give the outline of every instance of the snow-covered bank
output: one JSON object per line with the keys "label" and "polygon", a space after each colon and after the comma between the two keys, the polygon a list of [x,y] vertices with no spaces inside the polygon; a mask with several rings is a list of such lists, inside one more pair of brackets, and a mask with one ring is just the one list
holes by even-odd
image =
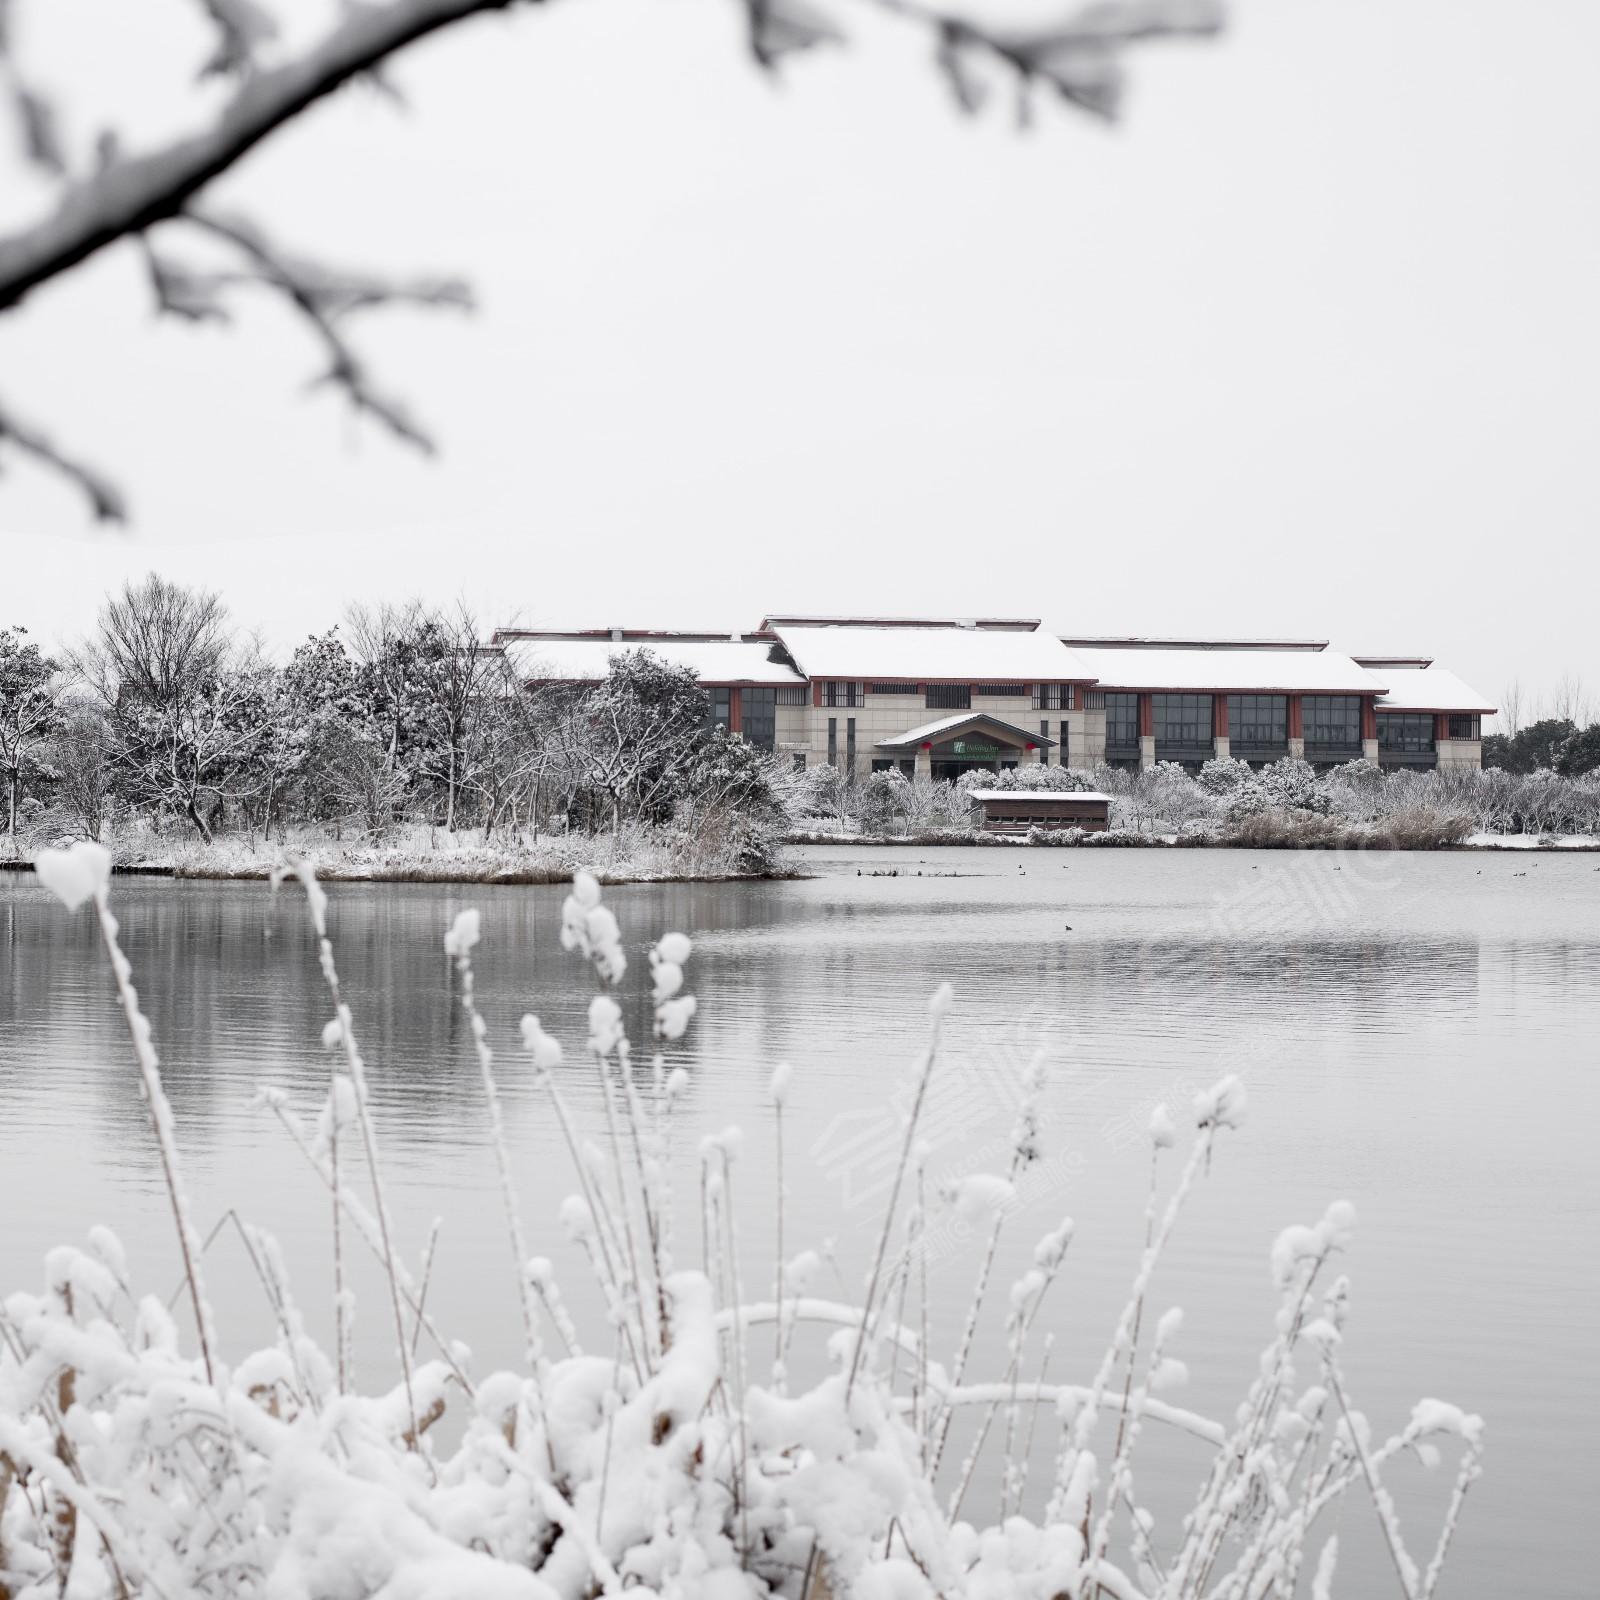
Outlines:
{"label": "snow-covered bank", "polygon": [[747,831],[723,835],[693,834],[674,829],[631,826],[619,833],[545,835],[536,840],[501,833],[486,841],[479,830],[448,831],[411,825],[393,830],[380,840],[334,838],[322,830],[290,829],[286,838],[261,839],[227,835],[208,844],[191,835],[160,834],[148,829],[130,830],[108,839],[115,871],[200,879],[266,879],[285,858],[303,862],[328,881],[449,882],[495,884],[556,884],[570,882],[577,871],[588,870],[604,883],[725,880],[785,876],[787,871],[767,838]]}
{"label": "snow-covered bank", "polygon": [[[1048,1140],[1042,1059],[1019,1076],[1013,1129],[994,1165],[939,1188],[928,1181],[929,1087],[950,1071],[942,1032],[956,1000],[946,986],[904,1024],[921,1045],[895,1098],[873,1262],[856,1298],[822,1299],[831,1256],[783,1233],[785,1107],[829,1088],[781,1065],[770,1073],[773,1145],[744,1159],[737,1130],[688,1128],[697,1102],[682,1041],[698,1021],[690,939],[665,932],[650,950],[642,1000],[617,920],[585,874],[563,904],[561,939],[590,1005],[568,1053],[539,1023],[480,1009],[472,971],[483,933],[475,910],[456,914],[443,937],[467,1025],[453,1034],[481,1087],[483,1153],[496,1172],[523,1360],[486,1372],[450,1327],[452,1307],[392,1228],[372,1092],[384,1063],[365,1060],[359,1039],[381,1037],[344,1003],[323,888],[303,875],[328,1001],[304,1026],[329,1052],[326,1078],[261,1100],[302,1155],[333,1245],[295,1268],[248,1216],[230,1215],[257,1271],[273,1334],[252,1354],[238,1331],[259,1309],[212,1299],[202,1229],[183,1184],[184,1143],[133,983],[149,950],[119,948],[109,858],[85,846],[40,857],[41,882],[101,929],[176,1224],[178,1298],[140,1293],[109,1230],[49,1254],[41,1287],[5,1298],[0,1337],[0,1585],[9,1596],[198,1600],[204,1597],[586,1600],[824,1600],[1184,1600],[1278,1588],[1327,1596],[1363,1505],[1339,1510],[1347,1493],[1372,1503],[1404,1594],[1433,1594],[1482,1451],[1479,1419],[1433,1399],[1380,1423],[1358,1411],[1343,1367],[1354,1304],[1341,1268],[1355,1218],[1344,1203],[1280,1234],[1269,1255],[1278,1304],[1257,1359],[1227,1351],[1249,1375],[1241,1403],[1210,1416],[1182,1403],[1190,1344],[1160,1277],[1185,1208],[1245,1122],[1239,1079],[1159,1105],[1145,1123],[1148,1207],[1124,1302],[1084,1357],[1047,1371],[1051,1341],[1073,1316],[1074,1224],[1062,1217],[1010,1272],[996,1266]],[[607,1312],[577,1320],[523,1215],[501,1122],[499,1082],[513,1070],[535,1086],[574,1163],[560,1222],[598,1282]],[[937,1240],[958,1224],[986,1247],[959,1342],[930,1341],[930,1281],[950,1269]],[[395,1332],[388,1370],[354,1372],[348,1332],[357,1314]],[[780,1202],[774,1244],[751,1274],[750,1187],[775,1179]],[[1146,1504],[1148,1477],[1193,1471],[1187,1514]],[[674,1193],[671,1145],[698,1139],[700,1179]],[[354,1305],[351,1258],[364,1252],[379,1263],[375,1302]],[[648,1064],[625,1036],[624,1006],[651,1030]],[[982,1324],[1005,1330],[992,1367],[973,1357]],[[1431,1494],[1413,1487],[1413,1462],[1445,1469]],[[325,1346],[307,1331],[312,1295],[333,1334]]]}
{"label": "snow-covered bank", "polygon": [[1600,835],[1587,834],[1575,835],[1534,835],[1524,834],[1510,835],[1479,832],[1468,836],[1463,842],[1464,847],[1474,849],[1499,850],[1523,850],[1600,851]]}

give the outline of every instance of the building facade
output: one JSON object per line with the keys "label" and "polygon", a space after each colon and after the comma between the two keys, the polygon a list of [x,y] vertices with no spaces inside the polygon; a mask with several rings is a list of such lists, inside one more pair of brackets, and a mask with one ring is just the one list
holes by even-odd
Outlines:
{"label": "building facade", "polygon": [[1291,756],[1325,767],[1364,757],[1390,769],[1480,765],[1482,719],[1496,707],[1426,656],[1352,656],[1330,650],[1326,641],[1057,637],[1031,619],[772,616],[746,634],[614,628],[568,632],[504,629],[493,637],[526,685],[599,682],[616,653],[643,647],[692,672],[708,694],[708,717],[760,746],[804,765],[830,764],[853,778],[888,770],[945,779],[1028,764],[1145,767],[1169,760],[1194,770],[1214,756],[1231,756],[1259,765]]}

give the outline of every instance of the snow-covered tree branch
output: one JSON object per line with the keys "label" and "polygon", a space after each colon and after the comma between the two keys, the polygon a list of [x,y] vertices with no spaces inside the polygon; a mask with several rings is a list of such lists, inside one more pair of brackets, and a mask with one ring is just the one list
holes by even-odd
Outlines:
{"label": "snow-covered tree branch", "polygon": [[[429,451],[433,443],[405,404],[378,384],[343,332],[343,318],[355,310],[396,303],[461,308],[471,304],[467,285],[450,278],[420,280],[334,270],[278,246],[255,219],[220,213],[205,200],[206,191],[256,146],[355,79],[384,84],[385,65],[410,45],[483,13],[509,10],[518,0],[374,0],[347,6],[317,42],[273,58],[281,36],[276,17],[260,0],[193,0],[210,27],[201,76],[228,78],[232,93],[205,125],[140,154],[126,152],[113,131],[99,133],[93,163],[72,159],[68,112],[32,80],[16,46],[18,0],[0,0],[0,106],[8,102],[24,159],[57,189],[54,205],[39,219],[0,239],[0,313],[16,310],[32,292],[122,241],[136,241],[143,251],[158,310],[191,322],[226,323],[225,292],[242,284],[264,286],[281,296],[313,333],[328,359],[322,378],[401,440]],[[1151,37],[1211,35],[1221,27],[1221,0],[1088,0],[1046,25],[1026,30],[993,26],[926,0],[853,0],[898,15],[929,32],[937,66],[965,111],[984,105],[997,73],[1012,80],[1024,120],[1038,89],[1099,117],[1113,116],[1120,100],[1126,47]],[[746,15],[750,53],[762,68],[773,71],[791,54],[845,39],[841,0],[737,0]],[[0,410],[0,439],[73,484],[103,521],[125,518],[124,498],[106,476],[51,442],[47,431]],[[167,234],[187,228],[222,244],[236,265],[220,271],[196,267],[170,251]]]}

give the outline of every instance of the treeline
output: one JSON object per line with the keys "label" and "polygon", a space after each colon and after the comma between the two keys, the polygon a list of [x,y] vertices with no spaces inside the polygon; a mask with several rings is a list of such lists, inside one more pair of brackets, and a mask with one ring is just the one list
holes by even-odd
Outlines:
{"label": "treeline", "polygon": [[812,770],[805,802],[812,818],[869,834],[927,834],[971,828],[969,791],[972,787],[1062,791],[1098,790],[1111,796],[1111,827],[1140,833],[1208,835],[1258,829],[1264,821],[1324,819],[1354,828],[1390,828],[1401,823],[1417,837],[1450,843],[1469,834],[1600,834],[1600,769],[1571,777],[1545,767],[1521,774],[1499,769],[1385,770],[1365,759],[1321,771],[1301,760],[1285,759],[1256,770],[1241,760],[1211,759],[1194,776],[1177,763],[1159,763],[1148,769],[1023,766],[997,774],[984,771],[951,783],[879,772],[852,786],[828,766]]}
{"label": "treeline", "polygon": [[1482,749],[1483,765],[1518,774],[1528,774],[1545,769],[1574,778],[1600,769],[1600,721],[1582,727],[1570,717],[1553,717],[1539,720],[1508,735],[1495,734],[1484,737]]}
{"label": "treeline", "polygon": [[159,830],[182,829],[208,844],[224,833],[279,840],[303,825],[378,839],[400,822],[523,838],[542,829],[600,831],[638,822],[696,828],[736,826],[752,834],[787,815],[782,766],[710,723],[707,697],[690,674],[642,651],[618,657],[604,683],[525,689],[469,611],[422,604],[352,608],[339,626],[305,640],[281,666],[234,623],[218,597],[151,576],[108,597],[92,636],[56,660],[18,629],[0,630],[0,772],[10,844],[67,834],[99,838],[109,826],[131,822]]}

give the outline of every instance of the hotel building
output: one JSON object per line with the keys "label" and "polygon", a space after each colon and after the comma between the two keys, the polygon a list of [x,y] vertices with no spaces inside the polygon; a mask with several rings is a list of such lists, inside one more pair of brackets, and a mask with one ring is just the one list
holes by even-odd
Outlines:
{"label": "hotel building", "polygon": [[1482,719],[1496,707],[1429,656],[1345,655],[1319,640],[1232,640],[1057,637],[1030,619],[771,616],[747,634],[613,628],[571,632],[503,629],[492,638],[526,685],[599,682],[617,653],[642,647],[692,671],[707,693],[709,716],[760,747],[810,765],[829,763],[855,778],[886,769],[943,778],[1031,763],[1144,767],[1170,760],[1194,771],[1209,758],[1228,755],[1259,765],[1291,755],[1323,767],[1365,757],[1387,768],[1479,766]]}

